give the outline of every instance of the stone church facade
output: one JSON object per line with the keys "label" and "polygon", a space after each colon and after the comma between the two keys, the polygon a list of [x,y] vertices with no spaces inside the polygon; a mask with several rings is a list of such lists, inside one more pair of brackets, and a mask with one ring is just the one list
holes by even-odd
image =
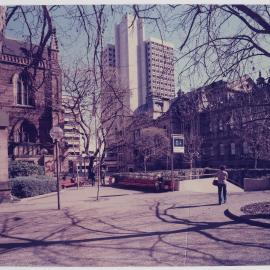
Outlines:
{"label": "stone church facade", "polygon": [[5,7],[0,7],[0,113],[3,111],[9,114],[9,130],[8,141],[9,145],[8,152],[9,158],[17,160],[27,160],[37,163],[41,161],[45,154],[52,155],[53,151],[52,141],[49,134],[50,129],[62,122],[61,103],[61,69],[59,65],[59,52],[55,29],[51,37],[50,45],[44,48],[41,61],[35,64],[34,54],[38,48],[36,45],[31,45],[22,41],[11,39],[5,36]]}

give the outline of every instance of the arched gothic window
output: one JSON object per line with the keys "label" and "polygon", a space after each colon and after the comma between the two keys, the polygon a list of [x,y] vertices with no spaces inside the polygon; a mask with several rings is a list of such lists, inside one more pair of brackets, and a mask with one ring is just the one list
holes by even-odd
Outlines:
{"label": "arched gothic window", "polygon": [[14,141],[17,142],[28,142],[35,143],[37,140],[38,135],[37,132],[35,125],[27,120],[23,120],[19,127],[14,131]]}
{"label": "arched gothic window", "polygon": [[25,105],[32,106],[36,105],[34,103],[33,93],[31,85],[31,79],[28,73],[26,72],[22,72],[22,73],[14,75],[12,80],[13,84],[14,94],[14,104],[17,105]]}

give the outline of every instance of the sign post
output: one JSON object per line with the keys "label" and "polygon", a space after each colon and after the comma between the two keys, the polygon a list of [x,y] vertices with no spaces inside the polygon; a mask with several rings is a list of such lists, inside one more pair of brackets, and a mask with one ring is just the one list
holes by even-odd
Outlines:
{"label": "sign post", "polygon": [[[173,163],[174,153],[184,153],[184,135],[182,134],[172,134],[171,137],[172,152],[171,155],[171,179],[174,179],[173,174],[174,167],[173,169]],[[173,180],[173,192],[175,189],[175,180]],[[179,187],[179,181],[177,184],[177,191]]]}
{"label": "sign post", "polygon": [[173,148],[173,153],[184,153],[184,135],[182,134],[172,134]]}
{"label": "sign post", "polygon": [[58,206],[58,210],[60,210],[60,189],[59,172],[59,147],[58,145],[60,140],[63,138],[64,134],[63,130],[60,127],[56,126],[50,130],[50,135],[53,140],[54,140],[56,147],[56,167],[57,185],[57,196]]}

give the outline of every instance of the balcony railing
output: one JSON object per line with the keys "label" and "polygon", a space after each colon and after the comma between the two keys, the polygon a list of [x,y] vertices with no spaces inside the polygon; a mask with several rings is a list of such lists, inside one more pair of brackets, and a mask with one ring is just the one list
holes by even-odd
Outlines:
{"label": "balcony railing", "polygon": [[26,142],[28,143],[20,142],[9,142],[9,147],[8,151],[9,157],[16,157],[14,158],[23,157],[33,157],[42,155],[41,149],[46,149],[48,152],[48,154],[53,154],[53,145],[51,144],[46,144],[46,145],[38,143],[34,143]]}

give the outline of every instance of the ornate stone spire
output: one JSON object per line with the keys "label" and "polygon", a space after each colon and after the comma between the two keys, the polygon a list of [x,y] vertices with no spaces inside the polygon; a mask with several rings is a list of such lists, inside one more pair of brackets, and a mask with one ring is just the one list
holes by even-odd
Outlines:
{"label": "ornate stone spire", "polygon": [[265,80],[262,76],[261,71],[259,71],[259,76],[256,81],[257,82],[257,86],[259,87],[263,87],[265,84]]}
{"label": "ornate stone spire", "polygon": [[56,35],[56,30],[54,27],[52,31],[50,46],[49,48],[51,59],[52,60],[58,62],[59,56],[58,57],[59,52],[58,41]]}
{"label": "ornate stone spire", "polygon": [[0,6],[0,54],[2,51],[2,47],[4,36],[4,32],[6,24],[5,22],[6,20],[6,7],[4,6]]}
{"label": "ornate stone spire", "polygon": [[58,41],[56,35],[56,30],[57,29],[53,28],[51,37],[51,41],[50,46],[51,50],[59,51],[58,45]]}

